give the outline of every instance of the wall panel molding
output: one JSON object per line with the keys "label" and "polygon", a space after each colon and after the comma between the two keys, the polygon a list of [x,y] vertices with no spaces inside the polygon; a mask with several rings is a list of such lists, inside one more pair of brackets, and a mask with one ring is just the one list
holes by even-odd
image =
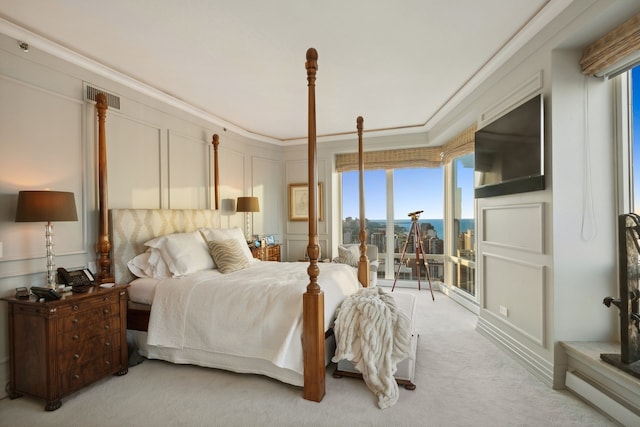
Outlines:
{"label": "wall panel molding", "polygon": [[168,177],[169,205],[170,209],[183,208],[190,208],[205,209],[211,206],[210,196],[211,192],[209,176],[210,177],[209,149],[210,141],[193,137],[171,129],[167,129],[168,165]]}
{"label": "wall panel molding", "polygon": [[[482,256],[482,271],[485,287],[481,304],[483,315],[489,315],[498,322],[504,323],[523,336],[540,346],[545,347],[546,340],[545,315],[547,311],[545,286],[546,266],[509,257],[485,252]],[[507,314],[500,312],[503,308],[507,309]]]}
{"label": "wall panel molding", "polygon": [[[26,274],[41,271],[40,264],[45,267],[44,223],[14,223],[15,206],[18,192],[22,190],[46,190],[69,191],[75,193],[78,222],[60,222],[54,224],[56,255],[58,260],[80,254],[84,256],[89,252],[87,219],[89,206],[87,200],[87,169],[83,167],[87,154],[84,133],[85,114],[83,101],[4,75],[0,75],[0,135],[4,146],[0,162],[0,202],[7,208],[1,210],[0,231],[4,245],[4,254],[0,262],[8,270],[20,271]],[[29,125],[15,118],[29,118]],[[38,266],[30,261],[39,259]],[[5,277],[14,273],[4,273]]]}
{"label": "wall panel molding", "polygon": [[[482,224],[480,240],[483,245],[488,245],[540,254],[544,254],[544,237],[545,233],[544,214],[544,202],[536,203],[501,206],[484,207],[480,211],[480,217]],[[526,228],[522,226],[526,223]]]}
{"label": "wall panel molding", "polygon": [[539,92],[543,89],[543,71],[539,70],[533,75],[516,88],[483,112],[480,116],[478,122],[478,128],[480,129],[501,116],[512,110]]}
{"label": "wall panel molding", "polygon": [[266,158],[257,156],[252,156],[252,194],[259,198],[260,210],[259,214],[254,214],[254,234],[260,234],[277,235],[278,239],[281,240],[282,234],[282,219],[286,217],[287,213],[283,211],[284,204],[283,200],[286,196],[286,192],[283,189],[283,180],[282,162],[279,160]]}
{"label": "wall panel molding", "polygon": [[162,129],[158,125],[143,121],[114,110],[107,112],[107,152],[109,208],[161,208],[166,188],[165,180],[166,172],[163,167],[163,152]]}

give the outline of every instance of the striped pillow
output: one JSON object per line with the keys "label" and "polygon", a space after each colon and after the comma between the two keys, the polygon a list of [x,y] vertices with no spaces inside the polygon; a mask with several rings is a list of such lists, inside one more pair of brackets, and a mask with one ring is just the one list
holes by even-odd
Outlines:
{"label": "striped pillow", "polygon": [[243,269],[248,268],[250,264],[243,252],[239,242],[234,239],[227,239],[229,240],[213,241],[208,242],[209,251],[219,271],[224,274]]}
{"label": "striped pillow", "polygon": [[355,245],[349,246],[344,246],[340,245],[338,248],[340,258],[342,263],[347,264],[354,267],[358,267],[359,260],[360,256],[360,251],[359,246]]}

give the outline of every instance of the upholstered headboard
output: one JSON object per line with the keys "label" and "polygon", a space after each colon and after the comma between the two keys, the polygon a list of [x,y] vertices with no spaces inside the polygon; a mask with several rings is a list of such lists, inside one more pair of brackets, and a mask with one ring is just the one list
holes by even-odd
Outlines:
{"label": "upholstered headboard", "polygon": [[111,234],[110,238],[112,251],[111,260],[116,283],[129,283],[135,278],[128,269],[127,262],[146,250],[144,243],[155,237],[173,233],[194,231],[201,227],[220,227],[220,218],[219,211],[204,209],[110,209],[109,214],[109,219]]}

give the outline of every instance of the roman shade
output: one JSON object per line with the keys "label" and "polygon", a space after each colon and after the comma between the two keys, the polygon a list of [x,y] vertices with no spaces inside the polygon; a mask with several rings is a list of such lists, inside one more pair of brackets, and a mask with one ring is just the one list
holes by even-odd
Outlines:
{"label": "roman shade", "polygon": [[475,123],[457,135],[445,144],[442,148],[442,163],[448,163],[458,157],[474,152],[475,148],[475,133],[477,129],[477,125]]}
{"label": "roman shade", "polygon": [[[421,147],[416,148],[375,151],[364,152],[363,156],[365,169],[369,170],[378,169],[390,169],[416,167],[439,167],[441,147]],[[358,153],[341,153],[336,155],[336,171],[339,172],[358,170]]]}
{"label": "roman shade", "polygon": [[640,63],[640,13],[639,13],[589,45],[585,49],[580,63],[584,74],[600,77],[612,77],[625,71]]}
{"label": "roman shade", "polygon": [[[430,147],[424,147],[401,149],[363,152],[364,166],[366,170],[426,167],[436,168],[458,157],[473,152],[474,148],[476,124],[475,123],[450,140],[442,146]],[[336,172],[342,172],[358,170],[358,153],[341,153],[336,155]]]}

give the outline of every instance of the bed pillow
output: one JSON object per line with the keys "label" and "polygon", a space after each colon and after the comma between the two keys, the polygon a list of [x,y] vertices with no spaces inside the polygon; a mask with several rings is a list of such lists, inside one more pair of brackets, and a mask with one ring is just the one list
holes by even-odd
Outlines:
{"label": "bed pillow", "polygon": [[151,277],[150,272],[150,268],[148,260],[151,254],[147,251],[138,255],[131,260],[127,261],[127,266],[131,273],[140,278]]}
{"label": "bed pillow", "polygon": [[239,227],[235,227],[227,229],[209,228],[200,228],[199,231],[207,242],[215,241],[219,241],[231,239],[238,241],[241,251],[249,262],[251,263],[255,261],[247,243],[243,232]]}
{"label": "bed pillow", "polygon": [[242,250],[242,245],[246,246],[246,243],[240,243],[235,239],[228,239],[224,240],[219,240],[209,241],[208,245],[211,256],[216,264],[219,271],[224,274],[244,269],[249,267],[250,263],[246,258]]}
{"label": "bed pillow", "polygon": [[161,254],[159,250],[154,248],[149,248],[150,255],[149,260],[150,271],[153,278],[167,278],[172,276],[171,272],[167,264]]}
{"label": "bed pillow", "polygon": [[156,248],[149,248],[143,253],[138,255],[128,262],[127,265],[132,274],[141,278],[164,278],[171,277],[171,273],[166,263]]}
{"label": "bed pillow", "polygon": [[340,262],[347,264],[354,267],[358,267],[359,260],[360,256],[360,251],[358,245],[348,246],[344,246],[340,245],[338,248]]}
{"label": "bed pillow", "polygon": [[181,277],[198,271],[216,268],[214,262],[210,255],[205,241],[200,233],[196,231],[185,233],[176,233],[156,238],[145,243],[144,245],[157,249],[167,265],[173,277]]}

